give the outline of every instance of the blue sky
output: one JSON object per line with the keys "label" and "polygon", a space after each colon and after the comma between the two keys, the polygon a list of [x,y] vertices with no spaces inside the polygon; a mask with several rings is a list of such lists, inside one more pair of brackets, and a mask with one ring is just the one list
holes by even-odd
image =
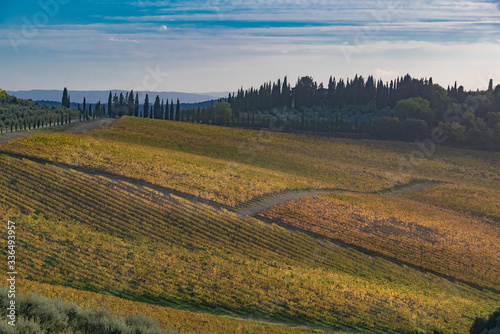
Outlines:
{"label": "blue sky", "polygon": [[0,7],[0,60],[3,65],[0,74],[0,87],[10,90],[45,89],[100,90],[145,88],[149,90],[195,92],[233,91],[241,87],[257,86],[264,82],[288,76],[293,83],[298,76],[311,75],[319,82],[326,82],[330,75],[344,78],[372,74],[385,80],[408,73],[416,77],[433,77],[435,82],[447,86],[456,80],[468,89],[484,89],[490,77],[500,84],[500,1],[439,1],[435,0],[383,1],[269,0],[146,1],[64,0],[2,0]]}

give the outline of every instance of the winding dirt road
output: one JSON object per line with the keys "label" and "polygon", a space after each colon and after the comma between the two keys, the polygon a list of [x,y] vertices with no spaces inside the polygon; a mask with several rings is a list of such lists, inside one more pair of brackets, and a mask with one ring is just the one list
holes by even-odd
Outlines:
{"label": "winding dirt road", "polygon": [[[307,197],[312,197],[320,195],[347,192],[349,191],[337,189],[326,190],[304,191],[291,191],[279,194],[262,199],[263,200],[252,201],[237,208],[235,211],[238,216],[243,219],[247,216],[256,217],[261,213],[268,210],[277,205]],[[438,182],[434,182],[427,180],[422,180],[422,181],[387,189],[378,194],[382,196],[387,195],[398,195],[414,191],[416,191],[439,184]]]}
{"label": "winding dirt road", "polygon": [[244,206],[236,210],[236,214],[243,219],[247,216],[253,217],[258,215],[262,212],[266,211],[277,205],[296,200],[306,197],[311,197],[331,193],[337,193],[341,191],[337,190],[318,190],[316,191],[307,191],[299,192],[295,191],[287,192],[275,195],[264,199],[259,201],[251,202],[248,206]]}
{"label": "winding dirt road", "polygon": [[81,134],[82,133],[98,127],[105,126],[115,121],[117,119],[110,118],[106,118],[104,119],[100,119],[87,122],[78,123],[74,126],[64,132],[64,133],[68,133]]}

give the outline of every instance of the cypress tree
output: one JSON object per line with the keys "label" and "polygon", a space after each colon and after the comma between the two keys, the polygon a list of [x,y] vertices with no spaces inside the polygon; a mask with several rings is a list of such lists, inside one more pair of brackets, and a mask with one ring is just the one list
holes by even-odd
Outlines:
{"label": "cypress tree", "polygon": [[[180,107],[180,103],[179,99],[177,99],[176,112],[176,119],[179,120],[180,115],[181,111]],[[182,122],[182,119],[181,120]]]}
{"label": "cypress tree", "polygon": [[[121,117],[125,114],[126,114],[126,100],[122,92],[121,94],[120,92],[119,99],[118,106],[119,104],[118,111],[118,116]],[[128,96],[128,93],[127,94]]]}
{"label": "cypress tree", "polygon": [[148,94],[146,94],[144,103],[143,112],[143,116],[144,118],[148,118],[149,114],[149,99]]}
{"label": "cypress tree", "polygon": [[96,117],[99,118],[101,117],[101,104],[100,100],[99,100],[95,108],[96,113]]}
{"label": "cypress tree", "polygon": [[69,101],[68,98],[68,92],[66,86],[63,91],[62,102],[62,107],[66,107],[69,108],[68,101]]}
{"label": "cypress tree", "polygon": [[134,113],[133,115],[137,117],[139,117],[139,98],[138,93],[136,93],[135,102]]}
{"label": "cypress tree", "polygon": [[134,104],[134,93],[132,89],[128,95],[128,110],[127,115],[129,115],[133,116],[134,114],[135,105]]}
{"label": "cypress tree", "polygon": [[110,91],[108,99],[108,115],[106,116],[111,117],[112,115],[112,101],[113,97],[112,96],[112,92]]}
{"label": "cypress tree", "polygon": [[175,115],[174,110],[174,102],[172,98],[170,106],[170,112],[171,120],[177,120],[177,116],[179,115]]}
{"label": "cypress tree", "polygon": [[152,114],[152,118],[156,119],[160,119],[161,117],[161,105],[159,96],[157,95],[155,100],[154,107],[154,111]]}

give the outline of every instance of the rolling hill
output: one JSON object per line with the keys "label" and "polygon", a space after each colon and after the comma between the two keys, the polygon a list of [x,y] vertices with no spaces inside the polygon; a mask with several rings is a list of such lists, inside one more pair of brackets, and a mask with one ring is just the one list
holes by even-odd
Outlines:
{"label": "rolling hill", "polygon": [[[174,326],[182,332],[192,330],[219,333],[259,332],[284,333],[319,331],[378,333],[415,332],[430,333],[465,333],[478,317],[486,317],[500,305],[498,278],[498,213],[495,206],[499,199],[498,154],[441,147],[411,175],[404,175],[395,183],[390,175],[398,172],[397,158],[415,149],[408,143],[321,138],[126,117],[103,127],[79,134],[63,133],[44,134],[21,139],[0,146],[0,184],[5,191],[0,194],[0,220],[15,220],[19,237],[19,275],[23,292],[31,291],[95,308],[106,302],[114,313],[139,312],[158,320],[164,327]],[[241,209],[292,192],[312,195],[245,217],[238,215]],[[312,197],[318,188],[326,193]]]}

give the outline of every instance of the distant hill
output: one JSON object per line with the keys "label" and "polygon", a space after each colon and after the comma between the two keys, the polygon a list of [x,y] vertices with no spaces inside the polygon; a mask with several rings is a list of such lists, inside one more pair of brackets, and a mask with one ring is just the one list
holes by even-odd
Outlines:
{"label": "distant hill", "polygon": [[[176,101],[178,98],[183,103],[195,103],[217,99],[221,97],[227,97],[230,92],[194,93],[172,92],[151,92],[146,92],[138,92],[140,100],[144,101],[145,94],[148,93],[150,101],[154,101],[157,95],[164,100],[168,99]],[[61,101],[63,92],[62,90],[30,90],[28,91],[7,91],[8,95],[13,95],[19,98],[26,99],[31,99],[34,101]],[[96,103],[99,101],[107,103],[109,91],[73,91],[69,90],[71,103],[82,103],[85,96],[87,103]],[[118,94],[122,93],[125,95],[128,91],[120,90],[111,90],[113,94]]]}
{"label": "distant hill", "polygon": [[[212,100],[208,100],[195,103],[182,103],[180,104],[181,110],[189,109],[202,108],[206,108],[215,105],[218,99],[210,99]],[[61,101],[34,100],[34,102],[40,103],[38,104],[42,106],[45,104],[49,106],[50,107],[60,107],[61,105]],[[71,107],[76,109],[80,105],[81,108],[82,103],[71,102]],[[95,104],[96,103],[87,103],[87,105],[92,105],[94,108]],[[143,104],[141,103],[140,105],[142,109],[143,108]],[[107,101],[103,102],[107,105]]]}

